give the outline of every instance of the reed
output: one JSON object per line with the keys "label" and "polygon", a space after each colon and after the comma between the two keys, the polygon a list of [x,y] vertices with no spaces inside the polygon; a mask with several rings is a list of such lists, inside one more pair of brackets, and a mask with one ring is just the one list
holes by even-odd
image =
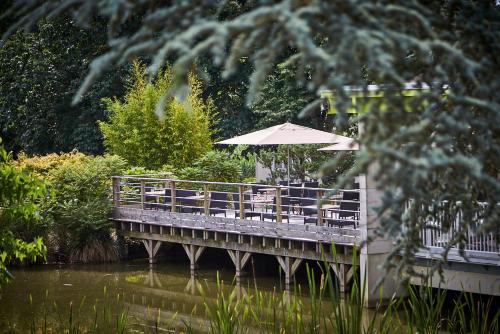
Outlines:
{"label": "reed", "polygon": [[[366,286],[364,277],[354,281],[348,294],[342,294],[336,281],[332,274],[328,262],[320,263],[321,275],[318,286],[315,271],[307,266],[307,296],[310,303],[307,314],[300,296],[302,292],[300,285],[294,285],[293,292],[278,292],[265,293],[258,289],[255,282],[254,295],[246,295],[241,298],[236,297],[237,286],[233,286],[229,294],[224,292],[218,275],[217,282],[218,291],[216,303],[205,302],[207,314],[211,324],[209,332],[215,334],[258,333],[305,333],[373,334],[396,333],[420,333],[424,334],[439,333],[499,333],[500,310],[494,309],[492,297],[487,302],[469,293],[462,293],[450,302],[447,291],[442,289],[434,289],[429,286],[416,287],[408,285],[408,295],[406,299],[394,298],[384,305],[380,302],[374,311],[368,313],[362,304]],[[331,250],[334,260],[338,257],[333,245]],[[353,264],[357,263],[356,252],[353,252]],[[354,277],[359,276],[354,271]]]}
{"label": "reed", "polygon": [[[111,299],[105,286],[103,292],[103,296],[102,300],[97,300],[91,305],[88,304],[84,295],[76,308],[73,301],[70,301],[67,307],[62,307],[55,302],[50,303],[48,291],[46,291],[44,300],[41,303],[41,307],[37,312],[32,296],[28,295],[28,301],[32,311],[30,312],[31,318],[29,331],[34,334],[65,333],[69,334],[92,333],[113,333],[120,334],[127,333],[131,323],[130,322],[129,314],[123,303],[122,295],[117,294],[115,298]],[[89,318],[83,309],[90,306],[93,312],[93,317]],[[56,314],[52,319],[48,318],[48,314]],[[40,310],[42,314],[40,318],[39,314]]]}

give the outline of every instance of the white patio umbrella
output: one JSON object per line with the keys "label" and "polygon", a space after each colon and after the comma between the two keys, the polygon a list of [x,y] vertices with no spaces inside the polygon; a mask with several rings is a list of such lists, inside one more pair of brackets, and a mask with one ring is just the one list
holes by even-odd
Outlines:
{"label": "white patio umbrella", "polygon": [[354,139],[350,138],[350,141],[336,143],[332,145],[318,149],[318,151],[355,151],[359,150],[359,145]]}
{"label": "white patio umbrella", "polygon": [[[217,144],[234,145],[244,144],[245,145],[284,145],[309,144],[344,143],[353,139],[350,138],[294,124],[288,122],[285,123],[232,138],[218,142]],[[288,182],[290,182],[290,153],[288,148]]]}

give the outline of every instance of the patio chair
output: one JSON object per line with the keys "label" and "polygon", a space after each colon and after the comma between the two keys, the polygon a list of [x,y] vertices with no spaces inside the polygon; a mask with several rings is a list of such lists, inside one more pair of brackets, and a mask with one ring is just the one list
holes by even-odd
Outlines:
{"label": "patio chair", "polygon": [[302,185],[301,183],[291,183],[290,186],[295,188],[289,188],[289,192],[290,204],[292,208],[296,205],[300,205],[300,200],[303,196],[303,192]]}
{"label": "patio chair", "polygon": [[308,224],[312,223],[316,225],[317,225],[318,219],[317,212],[318,214],[317,208],[309,208],[306,206],[316,205],[317,201],[314,199],[306,198],[302,198],[300,203],[302,211],[303,217],[304,215],[304,224]]}
{"label": "patio chair", "polygon": [[[284,218],[287,219],[288,224],[289,223],[290,211],[290,198],[286,196],[282,196],[281,199],[282,215],[281,213],[282,219]],[[272,210],[271,212],[267,212],[267,208],[265,213],[262,213],[262,218],[263,220],[267,219],[271,219],[271,221],[273,221],[277,218],[276,209],[276,197],[274,197],[272,206]]]}
{"label": "patio chair", "polygon": [[304,189],[303,197],[306,198],[312,199],[316,200],[318,196],[318,190],[308,189]]}
{"label": "patio chair", "polygon": [[[145,195],[144,200],[144,206],[143,204],[144,209],[155,209],[155,207],[154,205],[156,201],[156,196],[149,195]],[[146,186],[144,189],[144,192],[147,193],[154,190],[154,188],[150,186]]]}
{"label": "patio chair", "polygon": [[217,192],[213,191],[212,193],[211,191],[209,210],[209,215],[216,215],[222,213],[224,214],[224,217],[227,217],[226,210],[227,212],[227,193],[225,192]]}
{"label": "patio chair", "polygon": [[[248,217],[253,220],[253,217],[261,217],[261,212],[254,211],[254,209],[251,203],[251,198],[249,194],[244,194],[243,197],[244,205],[243,203],[244,209],[244,215],[246,219]],[[235,218],[239,218],[240,214],[240,205],[239,200],[240,198],[239,193],[233,193],[232,195],[235,211]]]}
{"label": "patio chair", "polygon": [[360,206],[359,201],[359,192],[355,191],[343,191],[339,209],[337,210],[329,210],[332,214],[336,214],[338,216],[334,218],[326,218],[327,225],[331,226],[336,225],[342,227],[351,225],[356,229],[356,221],[359,220],[359,210]]}
{"label": "patio chair", "polygon": [[[282,180],[283,181],[278,181],[278,185],[284,187],[288,187],[288,181],[284,181]],[[282,194],[284,191],[285,195],[288,195],[289,190],[290,189],[286,188],[282,190]]]}
{"label": "patio chair", "polygon": [[312,181],[310,182],[306,182],[304,183],[304,187],[309,188],[318,188],[319,186],[319,182],[317,181]]}
{"label": "patio chair", "polygon": [[163,202],[157,203],[156,205],[159,210],[168,211],[166,210],[171,210],[171,189],[166,187],[165,192],[163,199]]}
{"label": "patio chair", "polygon": [[196,191],[188,189],[176,189],[176,207],[179,208],[178,212],[187,213],[191,213],[195,214],[198,213],[202,214],[202,209],[198,205],[198,201],[195,199],[185,198],[192,196],[196,196]]}
{"label": "patio chair", "polygon": [[259,190],[262,186],[262,185],[254,183],[249,184],[251,185],[252,193],[253,195],[257,195],[258,191],[259,192],[258,188]]}

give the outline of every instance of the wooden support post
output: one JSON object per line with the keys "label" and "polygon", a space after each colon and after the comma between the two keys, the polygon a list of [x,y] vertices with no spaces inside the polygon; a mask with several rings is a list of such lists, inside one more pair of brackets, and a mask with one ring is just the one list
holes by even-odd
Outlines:
{"label": "wooden support post", "polygon": [[176,212],[176,186],[175,181],[171,180],[170,182],[171,194],[171,212]]}
{"label": "wooden support post", "polygon": [[149,263],[152,264],[156,263],[156,257],[155,257],[162,243],[161,241],[151,240],[142,240],[143,243],[148,253],[149,257]]}
{"label": "wooden support post", "polygon": [[342,294],[348,290],[348,286],[353,277],[353,268],[351,265],[340,263],[341,264],[334,263],[330,263],[330,265],[336,276],[338,280],[339,284],[339,289]]}
{"label": "wooden support post", "polygon": [[197,262],[199,258],[202,254],[205,249],[205,247],[203,246],[189,245],[184,244],[182,245],[190,261],[190,266],[191,274],[193,275],[197,266]]}
{"label": "wooden support post", "polygon": [[281,187],[276,187],[276,211],[276,219],[277,223],[281,223],[282,221],[282,208],[281,191]]}
{"label": "wooden support post", "polygon": [[140,180],[140,193],[141,209],[144,210],[145,206],[145,180]]}
{"label": "wooden support post", "polygon": [[285,274],[285,288],[288,289],[290,288],[291,281],[296,271],[299,267],[303,260],[303,259],[299,258],[293,259],[289,257],[276,256],[277,259],[281,267]]}
{"label": "wooden support post", "polygon": [[241,219],[245,219],[245,214],[244,197],[244,190],[243,185],[239,185],[239,218]]}
{"label": "wooden support post", "polygon": [[236,276],[237,278],[241,277],[242,271],[247,263],[251,256],[251,252],[246,252],[235,250],[237,251],[228,249],[228,253],[236,269]]}
{"label": "wooden support post", "polygon": [[115,207],[118,207],[120,204],[120,178],[116,176],[113,176],[112,178],[113,196],[113,203]]}
{"label": "wooden support post", "polygon": [[323,193],[322,191],[318,191],[317,194],[317,208],[318,222],[318,226],[323,226],[324,224],[323,215],[324,217],[324,212],[322,208],[322,203]]}
{"label": "wooden support post", "polygon": [[209,208],[209,188],[208,184],[203,184],[204,194],[204,212],[206,216],[209,216],[210,213]]}

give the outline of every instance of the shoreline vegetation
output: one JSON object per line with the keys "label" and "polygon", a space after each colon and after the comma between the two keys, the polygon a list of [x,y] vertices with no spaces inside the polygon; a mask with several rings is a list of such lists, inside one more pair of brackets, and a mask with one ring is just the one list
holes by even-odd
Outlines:
{"label": "shoreline vegetation", "polygon": [[[103,290],[102,298],[92,301],[83,296],[81,300],[75,300],[66,305],[60,305],[50,299],[47,291],[44,300],[34,300],[29,294],[28,302],[32,310],[30,316],[30,333],[172,333],[176,332],[187,333],[207,332],[217,334],[254,333],[348,333],[356,334],[403,333],[497,333],[500,328],[500,309],[495,307],[495,299],[464,292],[454,293],[425,286],[407,286],[407,298],[398,297],[380,304],[373,310],[364,309],[362,296],[365,292],[363,281],[355,280],[346,295],[341,293],[327,263],[319,263],[320,270],[314,270],[307,265],[307,284],[294,284],[292,291],[260,291],[254,277],[253,286],[247,286],[248,293],[243,294],[234,279],[228,290],[217,271],[216,285],[217,289],[216,298],[208,298],[206,293],[210,287],[206,284],[197,283],[197,291],[203,298],[205,322],[201,325],[190,318],[178,317],[177,313],[164,313],[160,307],[147,306],[145,312],[136,312],[126,303],[124,294],[111,295],[105,286]],[[82,316],[81,309],[91,307],[92,316]],[[308,297],[307,309],[301,296]]]}

